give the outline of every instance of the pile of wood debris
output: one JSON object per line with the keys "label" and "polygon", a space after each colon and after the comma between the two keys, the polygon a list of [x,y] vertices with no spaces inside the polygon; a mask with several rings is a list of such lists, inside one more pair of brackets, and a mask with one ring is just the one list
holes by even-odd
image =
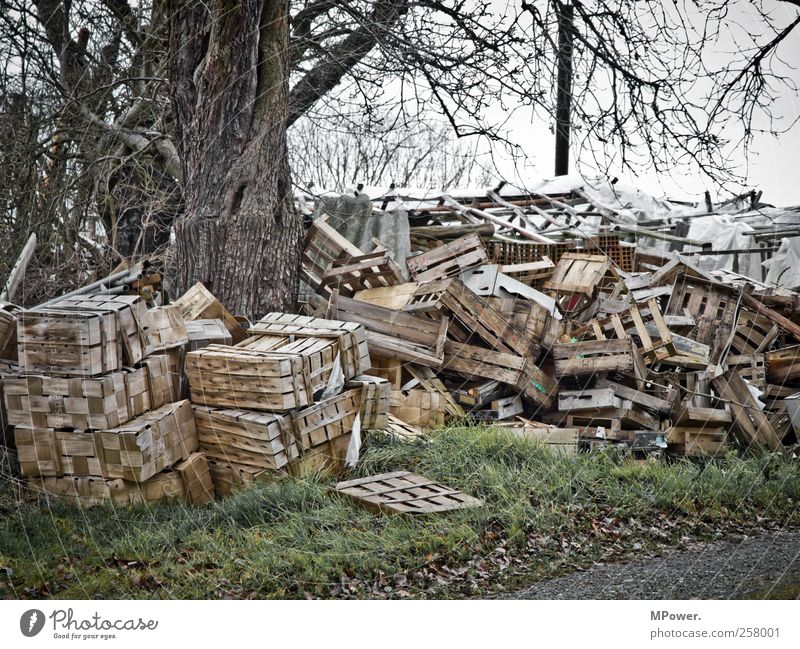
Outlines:
{"label": "pile of wood debris", "polygon": [[[800,394],[800,297],[790,291],[773,291],[736,273],[711,273],[683,254],[659,255],[609,233],[542,241],[496,234],[529,230],[476,207],[450,202],[449,212],[472,217],[456,223],[413,226],[410,257],[399,259],[377,239],[365,253],[319,216],[308,224],[303,262],[304,297],[296,314],[270,313],[254,324],[233,315],[200,283],[169,305],[161,297],[159,276],[136,267],[123,269],[80,290],[29,310],[0,302],[0,384],[2,388],[3,476],[9,478],[9,457],[17,454],[21,491],[65,497],[82,504],[148,502],[171,496],[201,505],[249,481],[324,472],[342,474],[355,463],[372,430],[403,440],[416,439],[445,424],[491,424],[571,453],[617,444],[636,457],[714,457],[733,447],[748,453],[769,452],[790,457],[797,444],[795,396]],[[399,472],[338,483],[337,490],[371,507],[397,512],[426,513],[479,505],[480,501],[420,476]]]}

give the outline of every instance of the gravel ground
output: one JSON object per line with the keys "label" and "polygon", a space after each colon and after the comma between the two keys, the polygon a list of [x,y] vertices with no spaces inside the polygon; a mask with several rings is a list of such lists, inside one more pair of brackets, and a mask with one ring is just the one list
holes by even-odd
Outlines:
{"label": "gravel ground", "polygon": [[800,531],[785,531],[701,544],[688,550],[678,551],[624,563],[600,565],[562,577],[541,581],[506,597],[518,599],[800,599]]}

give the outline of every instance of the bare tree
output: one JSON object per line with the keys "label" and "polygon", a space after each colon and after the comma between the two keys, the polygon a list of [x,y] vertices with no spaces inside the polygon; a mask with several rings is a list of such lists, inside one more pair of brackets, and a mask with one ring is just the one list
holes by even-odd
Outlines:
{"label": "bare tree", "polygon": [[[684,164],[722,182],[732,179],[731,155],[746,148],[757,129],[777,132],[789,126],[772,113],[776,96],[797,91],[779,56],[800,21],[800,3],[795,0],[678,0],[541,0],[518,3],[482,0],[244,0],[234,3],[152,0],[5,0],[0,8],[0,67],[4,72],[3,106],[20,94],[36,125],[36,144],[29,147],[36,172],[35,199],[19,202],[8,219],[19,229],[36,205],[50,205],[50,225],[66,232],[55,247],[80,249],[87,232],[105,232],[109,246],[119,254],[147,253],[165,243],[170,223],[181,214],[176,226],[179,289],[198,278],[210,284],[231,307],[249,315],[290,305],[296,284],[300,225],[291,207],[285,130],[301,118],[361,112],[369,125],[394,107],[403,126],[436,109],[458,137],[474,134],[503,139],[502,111],[525,110],[552,121],[558,62],[557,21],[563,7],[571,5],[572,85],[571,101],[573,146],[597,158],[600,168],[618,164],[636,170],[647,164],[662,172]],[[522,148],[541,144],[510,142]],[[730,51],[714,57],[714,47]]]}
{"label": "bare tree", "polygon": [[490,160],[476,138],[466,142],[455,137],[451,129],[434,115],[401,129],[389,114],[380,120],[375,116],[369,119],[357,116],[343,124],[340,115],[326,114],[321,119],[317,116],[301,118],[288,131],[289,153],[294,182],[297,186],[308,189],[342,190],[357,184],[445,189],[473,184],[484,185],[491,181]]}

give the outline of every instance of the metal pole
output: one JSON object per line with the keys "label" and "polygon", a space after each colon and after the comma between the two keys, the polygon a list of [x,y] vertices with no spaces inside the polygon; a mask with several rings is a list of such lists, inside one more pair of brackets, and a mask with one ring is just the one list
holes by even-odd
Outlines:
{"label": "metal pole", "polygon": [[571,110],[572,64],[572,30],[574,13],[572,3],[556,2],[556,9],[558,16],[558,49],[557,64],[558,68],[557,91],[555,145],[555,175],[559,176],[569,174],[569,157]]}

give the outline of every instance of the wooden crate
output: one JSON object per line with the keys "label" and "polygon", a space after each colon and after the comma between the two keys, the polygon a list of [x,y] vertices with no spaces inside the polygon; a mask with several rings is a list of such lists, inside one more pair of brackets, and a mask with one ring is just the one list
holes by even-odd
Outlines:
{"label": "wooden crate", "polygon": [[725,360],[729,368],[734,368],[740,376],[759,389],[763,391],[766,389],[766,366],[765,355],[761,353],[754,353],[750,354],[729,354]]}
{"label": "wooden crate", "polygon": [[39,308],[21,312],[18,317],[19,362],[21,371],[28,373],[40,372],[54,375],[95,376],[120,369],[123,365],[122,350],[117,338],[116,312],[103,313],[75,311],[50,308]]}
{"label": "wooden crate", "polygon": [[372,366],[369,371],[369,375],[374,375],[387,381],[391,389],[399,389],[405,383],[404,379],[406,362],[391,358],[384,358],[375,354],[371,355]]}
{"label": "wooden crate", "polygon": [[411,277],[417,282],[423,282],[456,276],[467,270],[488,262],[488,256],[485,248],[479,236],[473,232],[422,254],[408,257],[406,261]]}
{"label": "wooden crate", "polygon": [[420,428],[409,424],[399,419],[393,415],[389,413],[387,425],[382,432],[391,437],[392,439],[403,442],[412,442],[421,439],[425,437],[425,432]]}
{"label": "wooden crate", "polygon": [[762,353],[769,350],[782,334],[781,329],[768,318],[745,308],[741,308],[739,314],[731,347],[732,352],[740,355],[747,354]]}
{"label": "wooden crate", "polygon": [[666,315],[682,315],[687,311],[697,323],[687,335],[691,339],[710,346],[710,365],[717,365],[722,361],[732,341],[733,332],[737,322],[737,314],[739,302],[739,292],[725,285],[690,276],[682,272],[678,277],[666,310]]}
{"label": "wooden crate", "polygon": [[185,492],[184,499],[190,504],[197,506],[204,505],[214,500],[214,487],[205,455],[199,452],[194,452],[185,460],[175,465],[173,470],[180,478]]}
{"label": "wooden crate", "polygon": [[96,446],[102,455],[103,476],[141,482],[181,460],[185,459],[198,448],[197,432],[190,402],[184,401],[168,404],[134,419],[118,427],[94,433]]}
{"label": "wooden crate", "polygon": [[343,263],[352,258],[363,256],[364,252],[348,240],[326,222],[328,215],[322,215],[321,217],[314,219],[305,236],[302,263],[303,279],[316,291],[322,289],[325,274],[332,264],[336,261]]}
{"label": "wooden crate", "polygon": [[592,296],[596,288],[600,286],[612,268],[612,261],[605,255],[597,255],[568,252],[562,255],[557,263],[552,276],[544,284],[545,290],[550,290],[565,294],[571,294],[575,293],[588,296]]}
{"label": "wooden crate", "polygon": [[391,414],[411,425],[426,429],[433,429],[443,426],[445,419],[445,403],[440,393],[428,391],[424,389],[412,389],[400,391],[392,391],[390,408]]}
{"label": "wooden crate", "polygon": [[333,317],[361,324],[367,331],[366,338],[370,356],[416,362],[435,367],[440,366],[443,359],[443,346],[448,330],[449,320],[446,316],[436,319],[426,318],[341,296],[334,292],[327,305],[327,314]]}
{"label": "wooden crate", "polygon": [[666,430],[664,434],[668,447],[668,452],[671,454],[692,457],[715,457],[723,454],[726,443],[726,430],[722,428],[675,426],[674,426]]}
{"label": "wooden crate", "polygon": [[437,513],[467,508],[482,506],[483,501],[431,480],[405,471],[397,471],[337,483],[334,488],[336,492],[351,498],[361,505],[369,509],[393,514],[402,513],[415,515]]}
{"label": "wooden crate", "polygon": [[321,366],[311,358],[298,354],[257,351],[242,348],[213,345],[206,348],[188,353],[185,358],[193,404],[227,408],[284,411],[313,404],[313,392],[326,386],[328,375],[318,372],[312,380],[312,368]]}
{"label": "wooden crate", "polygon": [[523,332],[523,337],[531,341],[532,345],[531,356],[536,360],[546,351],[550,350],[553,344],[558,342],[564,331],[564,322],[555,317],[543,306],[530,300],[511,298],[500,298],[492,297],[487,299],[488,304],[505,318],[515,330]]}
{"label": "wooden crate", "polygon": [[200,448],[208,459],[240,468],[253,473],[264,470],[278,470],[299,457],[299,451],[295,444],[291,418],[286,415],[239,410],[217,409],[194,405],[193,408]]}
{"label": "wooden crate", "polygon": [[415,282],[401,284],[394,286],[367,289],[356,292],[352,299],[360,302],[364,302],[395,310],[402,310],[413,296],[419,284]]}
{"label": "wooden crate", "polygon": [[361,389],[350,389],[339,394],[320,401],[306,408],[292,411],[290,415],[293,423],[294,440],[299,449],[301,457],[307,452],[339,437],[350,434],[356,417],[360,413],[361,407],[360,399]]}
{"label": "wooden crate", "polygon": [[557,385],[555,381],[538,367],[531,359],[487,350],[470,345],[452,342],[447,342],[445,346],[445,360],[442,366],[443,371],[452,372],[468,378],[477,378],[492,379],[513,387],[525,397],[546,408],[550,407]]}
{"label": "wooden crate", "polygon": [[465,414],[463,409],[456,401],[450,392],[432,370],[428,367],[411,363],[407,367],[407,371],[413,378],[414,382],[428,392],[437,393],[444,404],[446,414],[451,417],[463,417]]}
{"label": "wooden crate", "polygon": [[540,261],[536,261],[524,263],[514,264],[499,265],[498,270],[499,272],[525,284],[531,286],[539,281],[548,279],[552,276],[555,266],[554,262],[544,256]]}
{"label": "wooden crate", "polygon": [[599,340],[616,339],[621,340],[632,339],[646,363],[654,363],[661,359],[673,356],[676,352],[671,333],[666,324],[660,311],[657,300],[653,299],[647,302],[647,310],[640,310],[639,306],[634,304],[622,311],[612,314],[606,318],[591,321],[572,332],[568,337],[580,340],[594,339]]}
{"label": "wooden crate", "polygon": [[476,336],[485,342],[489,348],[506,353],[514,353],[524,356],[535,356],[538,351],[536,340],[538,331],[533,336],[529,330],[519,330],[505,317],[491,306],[488,298],[477,295],[456,278],[429,282],[420,285],[413,299],[404,309],[410,312],[443,315],[450,317],[448,332],[449,337],[459,342],[468,342]]}
{"label": "wooden crate", "polygon": [[610,388],[596,388],[598,389],[574,390],[559,390],[558,399],[558,406],[559,412],[565,412],[606,409],[611,408],[623,408],[623,399],[617,396],[615,392]]}
{"label": "wooden crate", "polygon": [[166,364],[168,374],[169,386],[169,397],[166,402],[173,402],[188,398],[189,394],[188,385],[188,379],[185,372],[185,363],[186,349],[182,347],[174,347],[163,351],[154,353],[154,356],[162,356]]}
{"label": "wooden crate", "polygon": [[165,499],[173,499],[180,498],[193,505],[202,505],[213,499],[213,485],[208,465],[201,453],[192,453],[186,461],[179,463],[174,469],[167,469],[141,483],[130,482],[119,479],[106,479],[99,477],[64,476],[60,477],[35,477],[28,480],[29,489],[33,492],[58,497],[81,507],[108,504],[127,506],[152,503]]}
{"label": "wooden crate", "polygon": [[387,428],[392,389],[389,381],[380,377],[368,375],[359,375],[350,380],[345,386],[346,389],[361,389],[360,401],[361,405],[360,411],[362,430],[371,430]]}
{"label": "wooden crate", "polygon": [[238,488],[256,481],[270,481],[280,478],[282,474],[262,469],[254,469],[208,458],[208,465],[214,488],[215,493],[218,498],[229,496]]}
{"label": "wooden crate", "polygon": [[745,382],[733,369],[729,369],[723,374],[711,379],[712,386],[718,396],[728,401],[733,418],[733,423],[731,430],[737,437],[739,442],[746,450],[757,451],[767,450],[781,454],[785,457],[789,456],[788,452],[783,446],[780,439],[773,429],[767,417],[750,392]]}
{"label": "wooden crate", "polygon": [[498,241],[493,241],[491,245],[492,251],[492,263],[503,265],[518,264],[540,261],[545,258],[549,259],[556,264],[564,253],[575,250],[576,241],[569,241],[550,244],[524,242]]}
{"label": "wooden crate", "polygon": [[129,401],[126,379],[129,373],[116,372],[101,377],[84,379],[35,376],[6,377],[3,381],[8,420],[9,424],[34,428],[71,428],[79,431],[115,427],[129,419]]}
{"label": "wooden crate", "polygon": [[579,433],[579,428],[561,428],[535,422],[520,423],[501,423],[502,429],[512,435],[522,438],[535,440],[547,446],[551,449],[571,455],[575,455],[578,451]]}
{"label": "wooden crate", "polygon": [[62,298],[52,304],[52,308],[66,310],[84,312],[90,312],[116,315],[116,337],[121,344],[125,362],[130,365],[137,363],[152,352],[152,347],[149,332],[150,319],[145,301],[139,295],[79,295],[71,297]]}
{"label": "wooden crate", "polygon": [[226,328],[231,335],[233,343],[238,343],[246,337],[246,333],[238,321],[211,293],[202,283],[198,282],[189,289],[173,303],[181,309],[185,321],[216,319],[222,320]]}
{"label": "wooden crate", "polygon": [[353,257],[347,256],[341,260],[336,260],[325,272],[322,279],[322,286],[329,290],[337,289],[341,295],[352,297],[357,292],[367,289],[400,285],[404,283],[405,279],[400,268],[395,262],[390,250],[382,250],[359,256]]}
{"label": "wooden crate", "polygon": [[369,351],[365,328],[358,323],[285,313],[268,313],[250,328],[249,332],[254,335],[270,334],[287,335],[297,338],[310,337],[335,339],[339,346],[343,369],[347,378],[366,372],[370,366]]}
{"label": "wooden crate", "polygon": [[793,345],[765,353],[766,377],[770,384],[777,385],[782,385],[787,382],[792,382],[800,378],[800,345]]}
{"label": "wooden crate", "polygon": [[81,507],[87,507],[111,504],[118,506],[124,506],[153,503],[165,499],[182,499],[185,495],[185,490],[180,476],[172,470],[153,477],[144,483],[131,483],[120,479],[110,480],[100,477],[80,476],[43,477],[29,479],[28,486],[33,493],[45,494]]}
{"label": "wooden crate", "polygon": [[287,471],[288,475],[297,478],[313,475],[329,477],[344,474],[346,470],[346,454],[352,435],[348,433],[321,444],[303,453],[299,459],[289,464]]}
{"label": "wooden crate", "polygon": [[0,302],[0,358],[4,359],[17,360],[17,315],[20,311],[19,307],[10,303]]}
{"label": "wooden crate", "polygon": [[172,304],[153,308],[148,310],[149,320],[149,331],[152,348],[152,352],[161,351],[174,347],[187,345],[189,339],[185,321],[179,305]]}
{"label": "wooden crate", "polygon": [[226,345],[233,345],[233,339],[224,322],[219,319],[198,319],[184,322],[187,335],[187,350],[190,351],[201,349],[213,344]]}
{"label": "wooden crate", "polygon": [[630,339],[622,340],[605,340],[561,343],[554,345],[552,351],[555,362],[555,374],[557,378],[576,376],[584,376],[609,372],[634,373],[634,357],[635,347]]}

